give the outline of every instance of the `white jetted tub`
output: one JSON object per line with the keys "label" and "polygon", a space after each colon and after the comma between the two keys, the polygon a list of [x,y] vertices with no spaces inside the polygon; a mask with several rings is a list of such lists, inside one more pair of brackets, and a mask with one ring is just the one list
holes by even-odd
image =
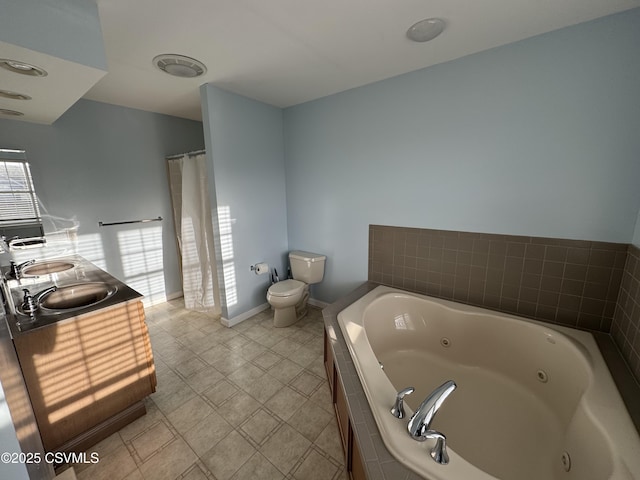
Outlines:
{"label": "white jetted tub", "polygon": [[[431,480],[640,480],[640,439],[593,338],[589,333],[380,286],[376,288],[338,314],[338,320],[385,445],[399,461],[420,475]],[[430,392],[448,380],[456,381],[457,388],[442,405],[430,427],[446,436],[450,460],[448,465],[438,464],[428,455],[435,441],[418,442],[409,436],[406,426],[410,416]],[[416,390],[405,398],[406,418],[397,420],[390,412],[397,392],[410,385]]]}

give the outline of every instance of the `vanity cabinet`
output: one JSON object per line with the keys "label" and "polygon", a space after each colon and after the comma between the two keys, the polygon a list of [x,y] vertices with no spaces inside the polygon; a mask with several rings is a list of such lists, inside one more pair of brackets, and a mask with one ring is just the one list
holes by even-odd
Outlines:
{"label": "vanity cabinet", "polygon": [[366,480],[366,471],[357,440],[352,428],[352,423],[349,413],[349,409],[346,396],[339,373],[336,367],[333,355],[333,351],[326,330],[324,331],[324,357],[333,404],[339,430],[348,473],[351,480]]}
{"label": "vanity cabinet", "polygon": [[83,451],[145,413],[143,399],[155,391],[156,377],[142,302],[134,299],[26,332],[14,338],[14,342],[45,449],[49,451]]}

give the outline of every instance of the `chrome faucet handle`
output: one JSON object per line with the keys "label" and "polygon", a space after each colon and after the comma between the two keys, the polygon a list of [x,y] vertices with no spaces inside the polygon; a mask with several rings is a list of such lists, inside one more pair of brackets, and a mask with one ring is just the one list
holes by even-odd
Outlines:
{"label": "chrome faucet handle", "polygon": [[404,396],[410,394],[414,392],[414,387],[408,387],[402,390],[397,393],[394,405],[390,410],[392,415],[397,418],[401,419],[405,417],[404,404],[403,402]]}
{"label": "chrome faucet handle", "polygon": [[23,301],[21,306],[23,311],[26,313],[32,314],[36,311],[38,307],[33,297],[28,289],[23,289],[24,294]]}
{"label": "chrome faucet handle", "polygon": [[32,259],[19,264],[17,264],[13,261],[10,262],[10,275],[16,279],[19,279],[21,275],[22,271],[22,269],[26,267],[35,263],[35,259]]}
{"label": "chrome faucet handle", "polygon": [[446,443],[446,436],[439,432],[430,430],[425,433],[425,438],[430,439],[435,439],[436,443],[434,447],[430,450],[430,455],[434,461],[442,465],[447,465],[449,462],[449,457],[447,452]]}

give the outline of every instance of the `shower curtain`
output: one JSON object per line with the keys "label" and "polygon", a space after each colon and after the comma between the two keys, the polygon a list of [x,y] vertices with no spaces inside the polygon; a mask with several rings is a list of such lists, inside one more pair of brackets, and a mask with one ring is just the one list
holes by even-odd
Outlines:
{"label": "shower curtain", "polygon": [[168,163],[170,186],[178,246],[180,255],[185,308],[192,310],[208,313],[219,317],[221,313],[216,268],[212,214],[208,192],[205,153],[185,154],[178,158],[168,159]]}

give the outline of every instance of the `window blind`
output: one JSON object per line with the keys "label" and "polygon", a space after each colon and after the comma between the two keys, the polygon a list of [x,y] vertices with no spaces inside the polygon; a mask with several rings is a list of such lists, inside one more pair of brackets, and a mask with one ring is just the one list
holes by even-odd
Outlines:
{"label": "window blind", "polygon": [[14,160],[6,161],[0,161],[0,225],[41,222],[41,217],[35,192],[30,170],[29,165],[26,161]]}

